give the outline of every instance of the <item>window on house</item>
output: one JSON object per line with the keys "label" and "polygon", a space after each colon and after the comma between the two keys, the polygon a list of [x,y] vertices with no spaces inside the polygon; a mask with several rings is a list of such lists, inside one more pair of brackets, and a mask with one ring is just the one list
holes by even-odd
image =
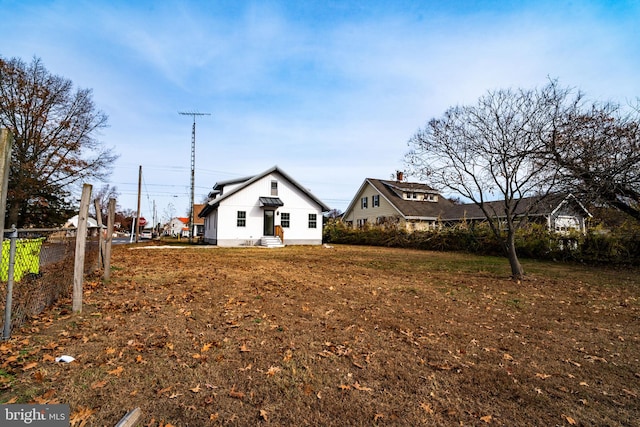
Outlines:
{"label": "window on house", "polygon": [[357,226],[358,228],[362,228],[366,225],[367,221],[366,217],[365,219],[358,219],[357,222]]}
{"label": "window on house", "polygon": [[289,228],[290,226],[290,213],[281,213],[281,226],[284,228]]}
{"label": "window on house", "polygon": [[245,227],[246,225],[246,211],[237,211],[237,227]]}
{"label": "window on house", "polygon": [[361,200],[361,209],[367,209],[368,205],[368,197],[363,197]]}
{"label": "window on house", "polygon": [[278,194],[278,185],[277,181],[273,180],[272,182],[271,180],[271,196],[277,196]]}
{"label": "window on house", "polygon": [[372,198],[372,207],[379,207],[380,205],[379,199],[379,195],[373,195]]}
{"label": "window on house", "polygon": [[309,214],[308,228],[317,228],[317,215],[315,214]]}

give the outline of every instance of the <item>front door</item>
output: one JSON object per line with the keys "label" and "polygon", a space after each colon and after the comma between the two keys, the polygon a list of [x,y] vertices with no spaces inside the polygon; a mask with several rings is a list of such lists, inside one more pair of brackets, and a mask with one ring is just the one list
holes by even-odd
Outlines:
{"label": "front door", "polygon": [[274,216],[274,212],[276,211],[270,210],[265,210],[264,213],[264,228],[263,232],[265,236],[274,236],[274,223],[275,225]]}

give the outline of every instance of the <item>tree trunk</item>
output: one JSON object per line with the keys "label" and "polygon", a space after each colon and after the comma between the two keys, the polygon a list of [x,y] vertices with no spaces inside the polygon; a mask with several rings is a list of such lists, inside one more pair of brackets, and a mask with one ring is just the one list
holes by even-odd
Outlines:
{"label": "tree trunk", "polygon": [[507,240],[506,245],[507,255],[511,269],[512,277],[514,280],[518,280],[522,279],[524,275],[524,271],[519,261],[516,250],[515,243],[515,232],[509,229],[507,236]]}

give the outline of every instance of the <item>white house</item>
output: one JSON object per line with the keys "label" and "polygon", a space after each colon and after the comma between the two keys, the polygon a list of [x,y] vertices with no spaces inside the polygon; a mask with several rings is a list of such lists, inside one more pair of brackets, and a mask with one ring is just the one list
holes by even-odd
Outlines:
{"label": "white house", "polygon": [[189,227],[188,229],[189,217],[173,217],[167,225],[166,230],[169,235],[175,237],[188,237]]}
{"label": "white house", "polygon": [[219,182],[215,184],[204,207],[198,216],[204,219],[204,242],[221,246],[244,246],[261,245],[265,246],[298,245],[316,245],[322,243],[323,212],[330,210],[327,206],[310,192],[278,167],[274,166],[258,175]]}

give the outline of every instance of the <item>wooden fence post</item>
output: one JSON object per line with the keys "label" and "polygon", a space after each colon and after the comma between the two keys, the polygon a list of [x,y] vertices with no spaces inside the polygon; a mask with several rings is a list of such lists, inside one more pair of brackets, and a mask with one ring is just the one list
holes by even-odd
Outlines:
{"label": "wooden fence post", "polygon": [[2,242],[4,234],[3,231],[5,227],[5,220],[6,200],[8,189],[8,183],[11,155],[12,142],[13,142],[12,134],[6,129],[0,129],[0,187],[1,191],[0,198],[0,249],[2,246]]}
{"label": "wooden fence post", "polygon": [[94,200],[94,205],[96,213],[96,218],[98,229],[98,251],[96,263],[96,267],[98,270],[104,266],[104,243],[103,228],[102,215],[100,201],[97,199]]}
{"label": "wooden fence post", "polygon": [[111,251],[112,239],[114,228],[115,214],[115,210],[116,200],[110,197],[108,206],[107,233],[105,245],[104,270],[103,275],[105,281],[111,280],[110,279]]}
{"label": "wooden fence post", "polygon": [[78,313],[82,311],[83,283],[84,270],[85,252],[87,233],[87,229],[88,213],[92,187],[90,184],[84,184],[82,192],[80,207],[78,218],[78,223],[76,231],[76,245],[75,252],[74,275],[73,294],[72,311]]}

